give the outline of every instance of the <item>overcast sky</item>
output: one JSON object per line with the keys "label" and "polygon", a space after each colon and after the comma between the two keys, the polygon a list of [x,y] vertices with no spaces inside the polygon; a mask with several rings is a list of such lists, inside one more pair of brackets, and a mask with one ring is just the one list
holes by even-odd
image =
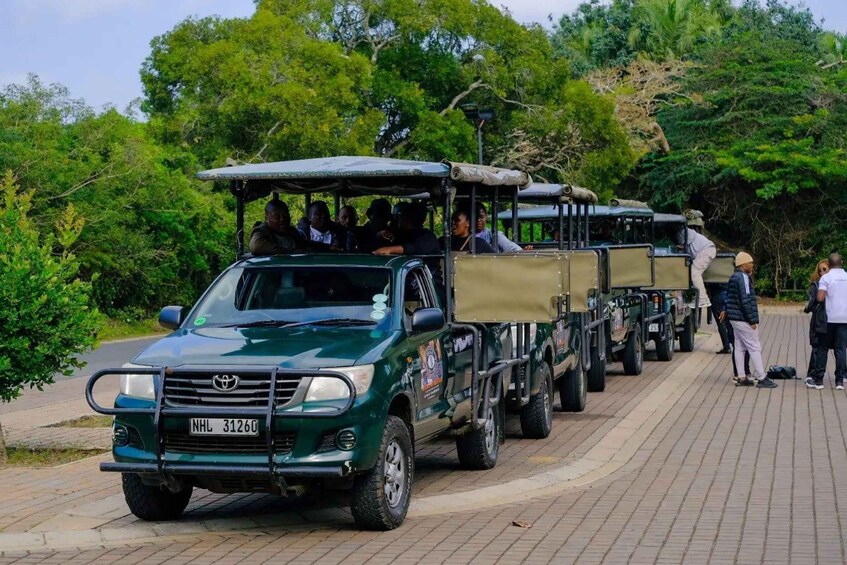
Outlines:
{"label": "overcast sky", "polygon": [[[224,17],[248,17],[254,9],[253,0],[2,0],[3,16],[0,20],[0,85],[24,81],[28,73],[35,73],[46,83],[58,82],[68,87],[72,96],[83,99],[97,110],[110,103],[122,110],[134,99],[142,95],[139,74],[140,64],[148,53],[150,39],[171,29],[187,16],[217,14]],[[517,21],[537,22],[549,27],[548,14],[552,13],[555,19],[576,7],[580,0],[494,0],[492,4],[508,7]],[[847,0],[807,0],[808,4],[817,18],[826,20],[825,28],[847,32]]]}

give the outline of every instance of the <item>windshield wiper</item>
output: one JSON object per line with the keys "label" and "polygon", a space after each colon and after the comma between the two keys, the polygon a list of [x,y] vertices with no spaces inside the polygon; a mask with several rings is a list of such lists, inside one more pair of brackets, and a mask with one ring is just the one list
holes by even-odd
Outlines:
{"label": "windshield wiper", "polygon": [[283,327],[293,327],[309,325],[338,326],[365,326],[376,325],[376,321],[348,318],[327,318],[329,319],[324,319],[291,323]]}
{"label": "windshield wiper", "polygon": [[221,326],[219,327],[236,327],[240,328],[259,327],[285,327],[293,323],[293,322],[285,320],[257,320],[257,321],[229,324]]}

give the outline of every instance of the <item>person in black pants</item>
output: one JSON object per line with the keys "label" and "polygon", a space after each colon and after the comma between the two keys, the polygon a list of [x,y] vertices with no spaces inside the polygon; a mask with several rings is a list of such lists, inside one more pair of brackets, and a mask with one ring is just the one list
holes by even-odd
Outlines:
{"label": "person in black pants", "polygon": [[731,326],[725,321],[721,321],[721,313],[724,309],[724,305],[726,298],[726,283],[707,283],[706,286],[711,303],[710,310],[711,308],[712,317],[715,321],[722,344],[722,349],[717,352],[717,354],[729,354],[732,352],[731,345],[733,342],[730,336],[731,330]]}
{"label": "person in black pants", "polygon": [[804,313],[811,313],[809,336],[812,349],[805,383],[807,387],[819,390],[823,390],[823,379],[825,375],[828,352],[827,318],[825,306],[817,300],[820,278],[829,271],[829,260],[821,260],[812,275],[810,287],[808,293],[808,303],[804,309]]}

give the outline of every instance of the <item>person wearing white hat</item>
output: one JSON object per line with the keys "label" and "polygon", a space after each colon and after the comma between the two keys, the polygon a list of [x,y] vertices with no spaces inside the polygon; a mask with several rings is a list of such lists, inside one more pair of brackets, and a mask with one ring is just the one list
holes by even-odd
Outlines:
{"label": "person wearing white hat", "polygon": [[832,253],[829,257],[829,271],[821,277],[819,283],[817,300],[824,303],[827,320],[827,332],[829,340],[833,347],[836,361],[835,382],[837,390],[844,390],[844,380],[847,375],[847,272],[843,271],[843,258],[838,253]]}
{"label": "person wearing white hat", "polygon": [[761,346],[758,329],[759,317],[754,287],[750,276],[753,271],[754,263],[753,258],[749,253],[739,252],[735,259],[736,269],[728,281],[727,294],[727,315],[734,332],[734,354],[736,366],[743,367],[745,352],[749,353],[752,372],[754,379],[740,378],[736,381],[736,386],[749,386],[754,384],[759,388],[775,388],[779,386],[766,375],[761,354]]}

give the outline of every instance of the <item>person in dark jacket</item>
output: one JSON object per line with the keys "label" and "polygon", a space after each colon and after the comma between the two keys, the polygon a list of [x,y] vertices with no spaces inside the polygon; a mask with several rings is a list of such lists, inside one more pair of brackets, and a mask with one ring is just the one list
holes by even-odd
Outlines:
{"label": "person in dark jacket", "polygon": [[252,254],[257,255],[263,255],[286,254],[304,250],[306,246],[306,242],[295,228],[291,226],[291,219],[288,207],[284,202],[277,200],[272,200],[265,206],[265,222],[256,225],[252,230],[249,247]]}
{"label": "person in dark jacket", "polygon": [[732,353],[731,345],[732,341],[730,335],[731,327],[726,320],[722,321],[720,315],[724,310],[727,283],[706,283],[706,287],[711,303],[711,309],[712,317],[715,321],[718,330],[722,345],[721,350],[717,351],[717,354],[728,354]]}
{"label": "person in dark jacket", "polygon": [[759,317],[756,297],[751,276],[754,266],[752,256],[745,252],[740,252],[735,259],[736,269],[729,279],[727,289],[727,316],[735,334],[734,351],[735,361],[737,368],[743,365],[745,352],[749,352],[753,373],[754,380],[747,378],[739,378],[735,385],[739,386],[748,386],[754,384],[759,388],[775,388],[779,386],[766,376],[761,353],[761,346],[758,329]]}
{"label": "person in dark jacket", "polygon": [[826,367],[828,348],[827,319],[825,306],[817,300],[820,278],[829,271],[829,264],[827,260],[821,260],[812,275],[808,296],[808,303],[804,309],[804,313],[811,313],[809,336],[812,349],[805,383],[807,387],[822,390]]}

